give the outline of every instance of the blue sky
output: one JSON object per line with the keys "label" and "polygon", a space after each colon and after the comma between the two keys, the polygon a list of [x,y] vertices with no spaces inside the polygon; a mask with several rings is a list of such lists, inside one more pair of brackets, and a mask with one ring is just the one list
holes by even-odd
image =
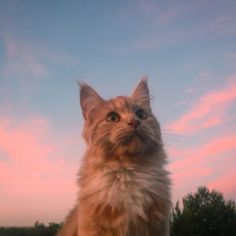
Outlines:
{"label": "blue sky", "polygon": [[[0,215],[0,224],[9,225],[29,225],[38,219],[44,222],[53,221],[61,221],[75,199],[76,191],[75,179],[80,159],[84,150],[83,142],[80,137],[83,121],[80,111],[78,91],[76,80],[83,80],[94,86],[103,97],[107,98],[122,94],[130,94],[143,75],[148,75],[150,90],[153,97],[153,109],[161,123],[170,163],[168,167],[173,174],[173,197],[175,201],[200,185],[206,185],[210,188],[215,188],[224,193],[226,197],[236,199],[236,190],[232,181],[234,177],[236,146],[235,128],[236,60],[236,2],[232,0],[164,1],[145,0],[125,1],[53,1],[2,0],[0,4],[0,171],[0,182],[2,186],[4,211]],[[23,220],[20,216],[24,208],[19,206],[18,199],[22,199],[23,203],[30,202]],[[53,209],[51,203],[57,197]],[[43,168],[35,171],[37,165]],[[54,214],[48,214],[49,207]],[[41,186],[39,195],[37,186]],[[35,207],[36,201],[41,207]],[[59,183],[63,183],[63,190]]]}

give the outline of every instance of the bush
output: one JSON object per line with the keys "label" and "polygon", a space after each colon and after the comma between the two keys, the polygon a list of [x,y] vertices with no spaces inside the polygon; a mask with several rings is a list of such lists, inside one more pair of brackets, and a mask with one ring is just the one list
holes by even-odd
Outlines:
{"label": "bush", "polygon": [[236,236],[236,210],[234,201],[225,201],[222,194],[216,191],[210,191],[205,187],[199,187],[196,193],[190,194],[183,198],[183,205],[182,209],[179,205],[179,202],[177,202],[173,210],[172,216],[171,229],[171,236],[207,236],[211,235],[218,236]]}

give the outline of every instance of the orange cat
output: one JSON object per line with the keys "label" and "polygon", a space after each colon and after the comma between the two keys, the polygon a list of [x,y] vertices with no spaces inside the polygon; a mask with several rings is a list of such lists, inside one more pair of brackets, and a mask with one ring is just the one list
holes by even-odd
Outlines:
{"label": "orange cat", "polygon": [[79,190],[77,206],[71,212],[58,236],[169,236],[169,216],[171,204],[170,197],[170,184],[168,173],[164,168],[166,161],[166,155],[163,149],[163,145],[161,136],[160,125],[152,113],[150,106],[150,99],[147,81],[143,79],[130,97],[124,96],[119,96],[113,99],[105,100],[98,95],[92,88],[85,83],[81,84],[80,96],[82,109],[85,122],[83,134],[87,144],[87,148],[79,174]]}

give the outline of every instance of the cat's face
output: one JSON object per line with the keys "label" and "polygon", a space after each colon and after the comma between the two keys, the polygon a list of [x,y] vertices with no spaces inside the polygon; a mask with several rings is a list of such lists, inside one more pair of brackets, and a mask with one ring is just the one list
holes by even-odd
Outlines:
{"label": "cat's face", "polygon": [[81,85],[81,105],[85,120],[84,133],[84,137],[88,145],[96,146],[109,153],[120,155],[132,155],[143,154],[149,152],[161,145],[161,137],[159,125],[152,113],[150,107],[150,101],[148,89],[146,81],[142,80],[137,87],[131,97],[121,96],[106,101],[101,98],[92,88],[87,85]]}

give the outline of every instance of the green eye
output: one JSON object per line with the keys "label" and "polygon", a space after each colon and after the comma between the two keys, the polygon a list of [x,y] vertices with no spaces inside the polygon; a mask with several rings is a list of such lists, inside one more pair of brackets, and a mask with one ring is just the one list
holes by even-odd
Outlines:
{"label": "green eye", "polygon": [[110,112],[109,114],[108,112],[107,119],[105,119],[109,122],[115,123],[119,122],[120,118],[120,116],[115,112]]}
{"label": "green eye", "polygon": [[143,109],[138,109],[135,113],[136,117],[140,118],[139,119],[143,120],[147,119],[147,115]]}

